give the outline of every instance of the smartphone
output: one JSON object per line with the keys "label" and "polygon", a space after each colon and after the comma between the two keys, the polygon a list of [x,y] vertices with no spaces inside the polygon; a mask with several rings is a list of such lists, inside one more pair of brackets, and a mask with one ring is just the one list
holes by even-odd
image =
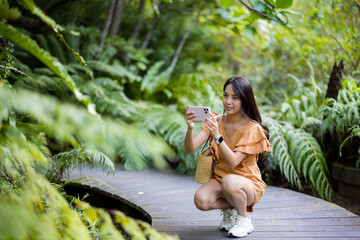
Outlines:
{"label": "smartphone", "polygon": [[188,112],[194,112],[196,115],[196,117],[192,120],[197,122],[200,121],[205,121],[205,119],[210,119],[211,117],[211,111],[210,107],[206,106],[191,106],[188,108]]}

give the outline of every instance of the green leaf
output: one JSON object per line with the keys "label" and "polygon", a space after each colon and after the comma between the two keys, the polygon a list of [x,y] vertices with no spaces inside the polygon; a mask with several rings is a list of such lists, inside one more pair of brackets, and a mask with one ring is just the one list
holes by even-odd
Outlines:
{"label": "green leaf", "polygon": [[291,7],[293,2],[293,0],[276,0],[276,7],[279,8],[285,9]]}
{"label": "green leaf", "polygon": [[4,37],[16,44],[37,58],[53,71],[57,75],[62,78],[73,91],[77,90],[74,82],[68,74],[67,70],[65,68],[56,58],[52,56],[47,52],[39,47],[36,42],[13,27],[4,23],[0,23],[0,31],[3,37]]}
{"label": "green leaf", "polygon": [[37,16],[44,22],[49,26],[56,31],[60,30],[60,31],[64,30],[64,28],[56,23],[53,19],[48,16],[39,8],[38,8],[32,0],[18,0],[18,1],[23,7],[27,9],[33,14]]}
{"label": "green leaf", "polygon": [[0,4],[0,17],[11,18],[11,19],[15,19],[19,18],[21,14],[19,10],[16,8],[10,8],[8,2],[6,1],[1,1]]}

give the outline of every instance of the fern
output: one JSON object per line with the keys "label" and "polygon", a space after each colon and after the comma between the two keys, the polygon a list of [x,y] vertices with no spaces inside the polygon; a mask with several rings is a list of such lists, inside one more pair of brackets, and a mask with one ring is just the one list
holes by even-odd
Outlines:
{"label": "fern", "polygon": [[326,162],[319,144],[317,142],[312,136],[312,135],[302,130],[299,129],[286,132],[286,139],[289,144],[289,152],[292,158],[292,159],[296,159],[296,165],[297,172],[302,173],[302,176],[304,176],[306,181],[310,180],[312,187],[320,194],[321,198],[331,201],[332,197],[332,190],[331,185],[328,179],[329,173]]}
{"label": "fern", "polygon": [[141,82],[141,91],[145,91],[145,99],[149,98],[151,96],[156,92],[162,91],[167,84],[167,81],[169,73],[169,69],[165,69],[163,72],[159,73],[160,69],[164,64],[164,63],[165,62],[161,61],[156,63],[151,67],[149,69],[144,77]]}
{"label": "fern", "polygon": [[89,164],[91,168],[92,167],[102,168],[109,173],[115,173],[115,167],[113,163],[104,153],[94,150],[80,148],[69,151],[60,153],[53,156],[53,163],[51,163],[52,167],[50,167],[51,171],[47,175],[51,182],[54,182],[55,178],[60,180],[64,173],[68,173],[69,170],[77,166],[85,165]]}
{"label": "fern", "polygon": [[42,127],[42,131],[48,136],[56,139],[61,143],[66,143],[76,148],[82,144],[86,147],[92,148],[96,146],[107,151],[105,153],[111,157],[118,151],[123,156],[127,156],[130,158],[124,159],[127,163],[132,162],[140,162],[145,161],[144,156],[151,158],[155,165],[162,166],[164,162],[163,156],[172,154],[166,143],[157,137],[155,137],[150,134],[139,130],[121,121],[113,121],[104,118],[101,121],[95,117],[92,117],[82,110],[70,105],[60,103],[51,98],[18,90],[18,95],[0,88],[0,94],[1,112],[5,108],[14,109],[20,113],[30,113]]}
{"label": "fern", "polygon": [[279,166],[281,171],[291,184],[296,186],[300,190],[302,190],[301,177],[304,177],[306,182],[310,180],[311,185],[319,194],[323,198],[331,201],[333,192],[331,185],[328,179],[329,174],[326,163],[319,145],[312,135],[300,129],[295,129],[288,124],[282,125],[273,120],[268,118],[264,118],[264,122],[269,126],[270,132],[270,141],[272,145],[272,152],[275,164]]}
{"label": "fern", "polygon": [[30,53],[41,61],[67,84],[73,92],[76,98],[86,106],[87,106],[90,112],[95,112],[91,103],[88,97],[83,95],[77,88],[73,80],[68,73],[65,68],[57,59],[52,56],[47,52],[39,47],[37,43],[34,40],[20,32],[20,31],[13,27],[4,23],[0,23],[0,31],[4,37],[8,39]]}
{"label": "fern", "polygon": [[[345,140],[341,143],[339,152],[340,154],[340,158],[342,155],[342,149],[344,146],[346,144],[352,139],[356,137],[359,138],[360,138],[360,125],[356,125],[352,127],[347,130],[351,133],[344,139]],[[356,161],[355,165],[358,169],[360,165],[360,146],[358,149],[358,159]]]}
{"label": "fern", "polygon": [[275,161],[275,165],[279,166],[281,172],[291,184],[296,186],[299,190],[303,190],[299,173],[296,168],[296,162],[292,158],[289,152],[288,144],[285,138],[285,134],[288,129],[281,125],[276,121],[269,118],[264,118],[264,123],[268,125],[270,132],[269,140],[272,146],[272,154]]}
{"label": "fern", "polygon": [[104,73],[108,74],[113,77],[120,78],[125,78],[129,80],[130,82],[139,81],[140,79],[138,76],[128,70],[123,66],[121,65],[119,61],[113,61],[115,62],[111,65],[108,64],[103,62],[92,60],[87,62],[89,63],[88,64],[91,69]]}
{"label": "fern", "polygon": [[53,34],[50,34],[46,37],[49,39],[49,43],[51,47],[51,51],[50,52],[52,55],[53,56],[57,58],[60,62],[64,64],[68,62],[67,59],[66,54],[64,51],[63,46],[59,41]]}
{"label": "fern", "polygon": [[324,132],[331,129],[334,125],[339,136],[348,134],[348,129],[356,124],[359,124],[360,114],[360,88],[356,86],[355,80],[345,79],[342,85],[346,88],[339,91],[339,95],[337,100],[331,99],[327,99],[324,103],[324,109],[323,111],[326,118],[324,121]]}

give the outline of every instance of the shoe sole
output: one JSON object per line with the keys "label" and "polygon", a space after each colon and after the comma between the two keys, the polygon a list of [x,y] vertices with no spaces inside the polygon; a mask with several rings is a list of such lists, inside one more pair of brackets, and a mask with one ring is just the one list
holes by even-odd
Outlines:
{"label": "shoe sole", "polygon": [[222,231],[227,232],[230,231],[224,227],[219,229]]}
{"label": "shoe sole", "polygon": [[228,234],[228,237],[231,238],[241,238],[245,237],[253,231],[253,227],[247,234],[239,236],[234,235],[231,233]]}

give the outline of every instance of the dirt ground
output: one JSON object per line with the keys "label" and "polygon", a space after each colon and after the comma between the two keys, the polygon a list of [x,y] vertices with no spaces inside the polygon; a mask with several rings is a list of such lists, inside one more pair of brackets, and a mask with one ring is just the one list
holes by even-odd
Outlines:
{"label": "dirt ground", "polygon": [[340,206],[357,215],[360,216],[360,202],[358,199],[357,201],[355,200],[349,199],[342,196],[338,193],[335,192],[335,198],[334,203]]}

